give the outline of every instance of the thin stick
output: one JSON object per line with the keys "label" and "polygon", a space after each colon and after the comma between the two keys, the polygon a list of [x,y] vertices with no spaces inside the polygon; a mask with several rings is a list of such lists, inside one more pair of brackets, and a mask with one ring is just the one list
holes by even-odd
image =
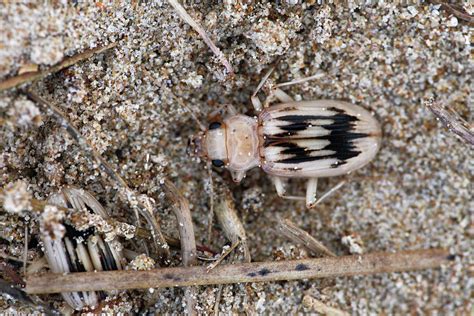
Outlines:
{"label": "thin stick", "polygon": [[336,254],[334,253],[321,243],[305,231],[300,228],[294,223],[287,219],[280,219],[277,228],[280,233],[295,243],[301,245],[314,254],[322,254],[326,256],[336,257]]}
{"label": "thin stick", "polygon": [[245,263],[219,266],[209,272],[205,266],[163,268],[144,271],[120,270],[100,272],[85,272],[65,274],[58,274],[50,273],[28,276],[26,284],[26,292],[32,294],[39,294],[84,291],[157,288],[252,282],[263,282],[287,280],[298,280],[315,278],[338,277],[407,271],[436,268],[455,259],[445,249],[429,249],[427,250],[411,250],[394,253],[383,252],[360,255],[271,262]]}
{"label": "thin stick", "polygon": [[207,272],[211,271],[213,269],[219,265],[240,243],[240,240],[238,240],[238,241],[234,243],[226,250],[220,256],[216,261],[210,264],[207,268]]}
{"label": "thin stick", "polygon": [[20,263],[24,263],[24,259],[22,258],[16,258],[18,257],[11,256],[7,254],[2,251],[0,251],[0,258],[1,258],[14,261]]}
{"label": "thin stick", "polygon": [[24,236],[25,242],[24,246],[23,261],[23,272],[26,276],[27,263],[28,253],[28,226],[25,226],[25,238]]}
{"label": "thin stick", "polygon": [[181,5],[178,1],[174,0],[168,0],[169,4],[175,9],[179,16],[197,32],[212,51],[225,67],[229,74],[233,76],[234,72],[231,65],[225,57],[221,50],[215,45],[209,37],[204,29],[191,17]]}
{"label": "thin stick", "polygon": [[[181,249],[182,259],[184,267],[188,267],[196,265],[197,261],[197,256],[194,230],[188,200],[182,195],[179,192],[172,182],[167,179],[166,178],[163,185],[165,194],[172,203],[174,212],[178,223],[178,227],[181,243]],[[197,315],[196,306],[196,287],[187,287],[185,290],[185,297],[187,312],[188,315]]]}
{"label": "thin stick", "polygon": [[79,62],[117,46],[117,43],[112,43],[108,45],[87,50],[83,52],[70,57],[67,57],[62,61],[58,64],[47,69],[42,71],[30,72],[15,76],[4,81],[0,82],[0,92],[12,88],[17,87],[23,84],[41,79],[51,74],[59,71],[63,69],[71,66]]}
{"label": "thin stick", "polygon": [[152,228],[153,239],[157,245],[157,251],[163,259],[169,257],[169,248],[164,238],[157,220],[156,220],[151,199],[144,195],[139,195],[131,189],[117,172],[95,151],[87,139],[84,138],[76,127],[72,124],[58,107],[47,101],[32,91],[27,91],[27,96],[42,108],[45,112],[50,111],[55,119],[59,121],[60,124],[78,144],[81,149],[98,164],[100,169],[107,174],[117,187],[121,189],[119,192],[129,203],[134,208],[138,207],[141,214]]}
{"label": "thin stick", "polygon": [[449,109],[444,106],[439,102],[434,102],[433,100],[429,100],[424,103],[442,123],[445,124],[448,129],[459,136],[467,143],[474,146],[474,126],[466,121],[462,118],[453,110]]}

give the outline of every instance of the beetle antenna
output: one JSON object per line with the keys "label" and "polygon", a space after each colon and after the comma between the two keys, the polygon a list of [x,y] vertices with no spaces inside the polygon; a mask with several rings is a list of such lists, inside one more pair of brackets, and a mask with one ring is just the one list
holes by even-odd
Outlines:
{"label": "beetle antenna", "polygon": [[198,125],[201,131],[205,132],[207,129],[205,125],[201,123],[201,122],[197,117],[193,110],[184,102],[180,99],[181,98],[176,97],[177,102],[191,114],[191,116],[195,121]]}

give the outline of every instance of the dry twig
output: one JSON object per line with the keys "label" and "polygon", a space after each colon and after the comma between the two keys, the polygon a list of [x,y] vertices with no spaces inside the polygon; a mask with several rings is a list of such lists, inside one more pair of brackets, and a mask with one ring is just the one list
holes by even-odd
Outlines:
{"label": "dry twig", "polygon": [[279,232],[294,243],[301,245],[314,254],[322,254],[326,256],[336,257],[336,254],[334,253],[321,243],[305,231],[301,229],[294,223],[287,219],[279,219],[279,222],[277,228]]}
{"label": "dry twig", "polygon": [[218,266],[236,247],[240,244],[240,240],[239,240],[233,244],[220,255],[218,259],[209,265],[207,269],[208,272]]}
{"label": "dry twig", "polygon": [[467,143],[474,146],[474,126],[466,121],[461,117],[453,110],[445,107],[438,102],[434,102],[433,100],[428,100],[425,104],[442,123],[445,124],[448,129],[459,136]]}
{"label": "dry twig", "polygon": [[87,272],[64,274],[47,273],[29,276],[26,282],[26,292],[32,294],[39,294],[84,291],[158,288],[250,282],[263,282],[287,280],[296,280],[316,278],[337,277],[418,270],[432,268],[436,268],[453,260],[455,256],[449,255],[449,251],[442,249],[429,249],[427,250],[412,250],[393,253],[382,252],[360,255],[271,262],[247,263],[227,265],[221,265],[208,272],[205,266],[163,268],[144,271],[120,270],[101,272]]}
{"label": "dry twig", "polygon": [[[174,212],[178,222],[178,227],[181,243],[181,253],[184,267],[188,267],[196,265],[197,261],[196,245],[193,225],[188,200],[180,194],[172,182],[165,178],[163,185],[166,196],[172,203]],[[187,287],[185,290],[185,298],[188,315],[197,315],[196,306],[196,287]]]}
{"label": "dry twig", "polygon": [[23,84],[35,81],[43,78],[51,74],[59,71],[63,69],[71,66],[79,62],[101,53],[114,47],[118,44],[116,43],[112,43],[108,45],[87,50],[83,52],[70,57],[66,58],[58,64],[47,69],[42,71],[29,72],[21,74],[0,82],[0,91],[6,90],[12,88],[17,87]]}
{"label": "dry twig", "polygon": [[82,136],[77,128],[72,124],[58,107],[47,101],[32,91],[27,91],[27,96],[38,105],[46,112],[51,112],[53,116],[60,124],[78,144],[82,151],[96,162],[101,170],[106,173],[119,189],[119,193],[125,198],[134,209],[138,208],[140,213],[152,228],[152,234],[157,246],[157,250],[161,257],[165,258],[169,256],[169,248],[164,238],[157,220],[154,213],[152,200],[148,197],[144,195],[140,195],[131,189],[117,172],[96,152],[88,141]]}

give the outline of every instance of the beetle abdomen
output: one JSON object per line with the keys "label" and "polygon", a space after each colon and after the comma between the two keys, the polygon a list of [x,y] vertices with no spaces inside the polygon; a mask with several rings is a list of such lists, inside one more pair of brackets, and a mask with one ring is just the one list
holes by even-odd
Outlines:
{"label": "beetle abdomen", "polygon": [[264,110],[259,116],[260,123],[259,132],[261,139],[261,145],[260,152],[263,170],[272,175],[288,177],[322,177],[335,176],[347,173],[361,167],[370,161],[375,155],[380,147],[381,133],[380,125],[370,113],[361,107],[346,102],[327,100],[319,100],[281,104],[273,106]]}

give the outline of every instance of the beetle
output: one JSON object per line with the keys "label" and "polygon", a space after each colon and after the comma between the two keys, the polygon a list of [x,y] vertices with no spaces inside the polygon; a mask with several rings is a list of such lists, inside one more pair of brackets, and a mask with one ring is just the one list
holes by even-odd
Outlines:
{"label": "beetle", "polygon": [[[314,77],[278,85],[270,88],[270,93],[262,105],[256,94],[263,86],[271,71],[262,80],[250,99],[258,116],[252,117],[237,113],[233,106],[227,106],[229,115],[223,119],[211,122],[208,128],[203,128],[199,134],[192,139],[195,153],[217,167],[224,167],[231,171],[234,182],[241,182],[247,171],[255,167],[260,167],[272,177],[277,193],[280,197],[288,199],[305,200],[308,208],[314,207],[319,201],[316,196],[318,178],[344,175],[364,166],[374,158],[380,147],[382,135],[380,124],[371,113],[360,106],[343,101],[331,100],[295,101],[278,87],[313,79]],[[307,178],[306,196],[291,196],[286,194],[285,184],[289,178]],[[274,99],[281,103],[269,105]]]}

